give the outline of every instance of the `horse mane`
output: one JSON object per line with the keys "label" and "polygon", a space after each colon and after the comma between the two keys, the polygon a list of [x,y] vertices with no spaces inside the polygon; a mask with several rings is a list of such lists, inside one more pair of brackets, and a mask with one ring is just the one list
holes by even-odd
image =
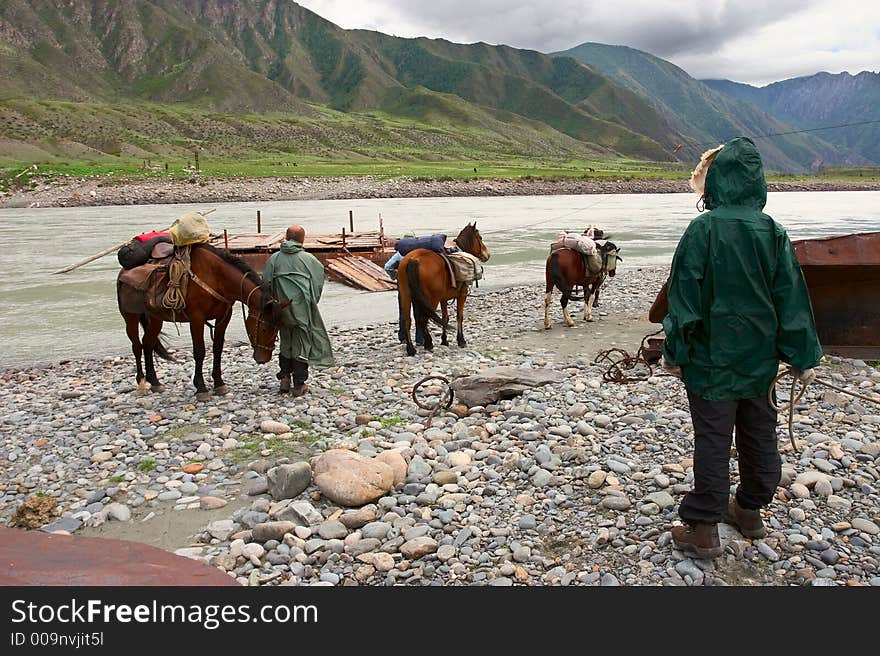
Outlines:
{"label": "horse mane", "polygon": [[225,262],[239,270],[242,273],[248,275],[252,274],[258,282],[258,284],[262,282],[262,278],[259,273],[252,268],[246,261],[234,255],[226,249],[221,249],[207,243],[202,243],[197,246],[210,252],[217,256]]}

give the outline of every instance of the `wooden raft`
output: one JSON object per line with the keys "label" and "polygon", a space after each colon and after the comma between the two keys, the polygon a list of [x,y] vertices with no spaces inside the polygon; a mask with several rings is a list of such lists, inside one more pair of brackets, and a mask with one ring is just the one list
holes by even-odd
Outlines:
{"label": "wooden raft", "polygon": [[396,289],[396,283],[390,280],[386,274],[384,269],[365,258],[351,255],[351,256],[338,257],[327,261],[325,267],[331,278],[343,283],[370,291],[390,291]]}

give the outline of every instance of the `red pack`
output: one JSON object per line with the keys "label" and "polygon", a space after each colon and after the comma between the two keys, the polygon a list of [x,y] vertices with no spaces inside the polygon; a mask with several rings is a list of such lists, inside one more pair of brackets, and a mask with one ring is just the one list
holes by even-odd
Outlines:
{"label": "red pack", "polygon": [[156,231],[154,232],[144,233],[136,236],[132,239],[142,242],[145,242],[155,238],[164,236],[170,238],[170,232]]}

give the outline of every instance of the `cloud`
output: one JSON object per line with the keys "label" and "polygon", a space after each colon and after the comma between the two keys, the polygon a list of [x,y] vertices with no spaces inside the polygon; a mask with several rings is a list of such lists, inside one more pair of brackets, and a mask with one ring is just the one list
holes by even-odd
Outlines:
{"label": "cloud", "polygon": [[670,60],[696,77],[724,77],[759,83],[826,70],[861,70],[873,67],[880,58],[880,8],[880,4],[851,0],[557,0],[552,3],[534,0],[300,0],[303,5],[346,28],[367,28],[406,37],[425,36],[466,43],[480,41],[548,52],[566,49],[587,41],[631,46]]}

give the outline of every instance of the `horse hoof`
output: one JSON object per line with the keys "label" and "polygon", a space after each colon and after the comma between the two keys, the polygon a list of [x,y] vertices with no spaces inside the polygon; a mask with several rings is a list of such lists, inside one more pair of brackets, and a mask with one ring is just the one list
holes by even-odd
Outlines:
{"label": "horse hoof", "polygon": [[229,389],[227,385],[224,384],[214,388],[213,393],[215,395],[225,395],[229,393]]}
{"label": "horse hoof", "polygon": [[410,356],[415,356],[416,354],[416,349],[413,347],[407,346],[406,351],[407,355]]}
{"label": "horse hoof", "polygon": [[565,326],[570,328],[575,326],[574,322],[567,322],[566,321]]}
{"label": "horse hoof", "polygon": [[548,324],[545,324],[544,326],[544,330],[551,330],[552,328],[552,326]]}
{"label": "horse hoof", "polygon": [[150,391],[154,393],[160,393],[164,391],[164,386],[160,384],[152,384],[150,387]]}
{"label": "horse hoof", "polygon": [[197,392],[196,395],[196,399],[203,402],[211,400],[212,396],[210,392],[204,391],[206,392]]}
{"label": "horse hoof", "polygon": [[467,342],[463,340],[457,342],[459,348],[466,348],[467,346]]}

